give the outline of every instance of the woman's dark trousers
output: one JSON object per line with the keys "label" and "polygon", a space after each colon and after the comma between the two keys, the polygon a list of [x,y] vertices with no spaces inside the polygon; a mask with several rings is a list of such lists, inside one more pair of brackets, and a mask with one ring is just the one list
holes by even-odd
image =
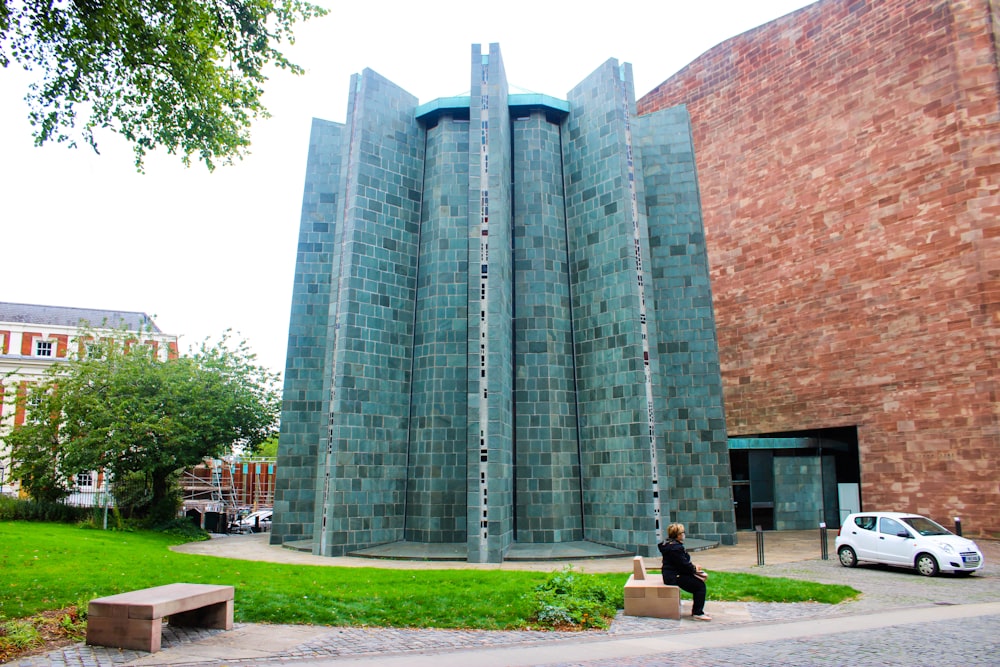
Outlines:
{"label": "woman's dark trousers", "polygon": [[664,575],[663,580],[666,585],[674,585],[691,594],[693,599],[692,615],[699,615],[703,614],[707,588],[705,582],[691,574],[680,574],[678,575]]}

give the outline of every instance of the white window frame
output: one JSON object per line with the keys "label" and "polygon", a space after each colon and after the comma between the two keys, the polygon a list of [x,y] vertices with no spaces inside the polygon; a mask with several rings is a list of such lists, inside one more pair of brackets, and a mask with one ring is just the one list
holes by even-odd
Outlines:
{"label": "white window frame", "polygon": [[34,356],[38,357],[51,358],[55,357],[56,348],[55,345],[55,341],[48,339],[41,339],[35,339],[34,352]]}

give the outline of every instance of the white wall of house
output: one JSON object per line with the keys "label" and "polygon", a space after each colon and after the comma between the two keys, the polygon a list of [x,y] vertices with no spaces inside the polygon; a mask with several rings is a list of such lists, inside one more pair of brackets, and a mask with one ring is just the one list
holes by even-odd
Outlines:
{"label": "white wall of house", "polygon": [[[35,305],[0,302],[0,494],[18,493],[18,486],[10,481],[10,452],[3,440],[3,435],[24,422],[24,411],[18,408],[16,399],[26,386],[39,382],[47,369],[55,364],[64,363],[86,353],[85,334],[100,336],[102,332],[109,334],[125,329],[136,333],[134,344],[147,345],[154,349],[158,357],[164,360],[177,354],[177,335],[162,334],[151,319],[143,313]],[[99,474],[95,471],[92,475],[93,484],[98,484]]]}

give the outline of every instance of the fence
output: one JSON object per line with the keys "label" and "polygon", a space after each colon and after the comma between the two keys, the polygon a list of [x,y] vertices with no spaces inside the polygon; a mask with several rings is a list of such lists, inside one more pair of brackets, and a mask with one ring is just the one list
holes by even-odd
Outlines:
{"label": "fence", "polygon": [[103,507],[126,506],[134,507],[146,505],[152,499],[152,494],[145,479],[140,478],[108,483],[107,478],[102,474],[90,475],[79,475],[70,493],[62,502],[67,505],[77,507]]}
{"label": "fence", "polygon": [[[272,458],[236,462],[224,459],[215,459],[186,470],[181,475],[178,483],[185,509],[196,507],[203,511],[207,509],[235,514],[240,509],[268,508],[273,506],[275,483],[275,462]],[[146,480],[140,477],[119,482],[111,481],[101,472],[80,473],[74,480],[70,495],[63,500],[64,504],[76,507],[140,507],[151,501],[151,491]]]}

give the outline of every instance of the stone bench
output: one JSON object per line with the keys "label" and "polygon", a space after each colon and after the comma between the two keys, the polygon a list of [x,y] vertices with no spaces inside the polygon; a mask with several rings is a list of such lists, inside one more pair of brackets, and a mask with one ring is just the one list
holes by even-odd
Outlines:
{"label": "stone bench", "polygon": [[161,649],[162,619],[169,616],[169,624],[175,626],[215,628],[229,630],[233,629],[234,591],[232,586],[177,583],[90,600],[88,608],[87,644],[155,652]]}
{"label": "stone bench", "polygon": [[641,556],[636,556],[633,560],[633,573],[629,578],[624,588],[624,615],[674,619],[680,619],[680,591],[678,587],[664,584],[660,575],[656,575],[650,578],[646,570]]}

